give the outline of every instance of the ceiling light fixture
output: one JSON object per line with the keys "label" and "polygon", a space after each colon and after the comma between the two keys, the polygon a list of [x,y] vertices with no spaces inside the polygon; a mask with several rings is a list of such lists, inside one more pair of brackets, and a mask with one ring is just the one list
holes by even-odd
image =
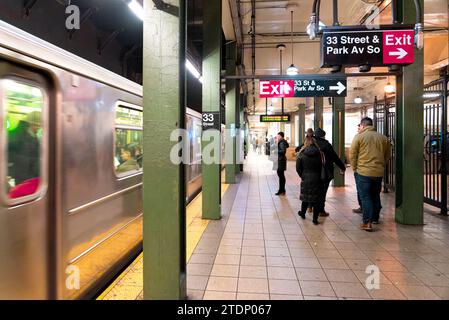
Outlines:
{"label": "ceiling light fixture", "polygon": [[388,76],[388,81],[387,85],[385,85],[384,89],[385,93],[394,93],[395,91],[395,86],[390,83],[389,78]]}
{"label": "ceiling light fixture", "polygon": [[292,63],[287,69],[287,75],[297,75],[299,71],[297,67],[295,66],[293,62],[294,58],[294,53],[293,34],[293,10],[291,10],[291,41],[292,59]]}
{"label": "ceiling light fixture", "polygon": [[143,20],[144,18],[144,10],[141,4],[136,0],[132,0],[132,1],[128,3],[128,6],[139,19]]}
{"label": "ceiling light fixture", "polygon": [[359,96],[358,96],[354,99],[354,103],[359,104],[361,104],[363,101],[361,97]]}

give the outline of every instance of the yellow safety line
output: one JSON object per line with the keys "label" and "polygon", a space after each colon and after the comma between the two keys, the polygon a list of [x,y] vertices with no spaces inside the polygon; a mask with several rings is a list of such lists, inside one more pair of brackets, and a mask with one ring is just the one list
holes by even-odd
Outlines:
{"label": "yellow safety line", "polygon": [[[186,253],[186,263],[188,262],[208,225],[209,221],[201,219],[202,212],[202,204],[201,199],[202,193],[199,193],[190,203],[186,209],[186,230],[187,234]],[[143,252],[139,254],[139,255],[124,272],[123,272],[109,285],[107,289],[98,296],[96,300],[103,300],[107,294],[113,290],[113,289],[128,273],[143,257]],[[200,219],[201,223],[200,224],[195,231],[190,231],[196,236],[191,235],[189,236],[189,229],[193,228],[192,224],[195,222],[195,219]],[[223,197],[229,186],[230,185],[222,183],[222,192],[221,196]]]}
{"label": "yellow safety line", "polygon": [[127,273],[132,269],[143,256],[143,252],[141,252],[135,260],[128,266],[126,270],[119,275],[108,287],[105,291],[98,296],[96,300],[103,300],[106,295],[115,287],[120,280],[124,278]]}

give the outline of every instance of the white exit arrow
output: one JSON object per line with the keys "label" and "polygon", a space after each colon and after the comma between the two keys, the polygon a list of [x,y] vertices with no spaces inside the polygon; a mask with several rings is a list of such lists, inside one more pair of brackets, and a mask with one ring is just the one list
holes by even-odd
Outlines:
{"label": "white exit arrow", "polygon": [[400,48],[396,49],[399,51],[395,51],[389,52],[389,56],[397,56],[397,59],[403,59],[408,53],[404,49]]}
{"label": "white exit arrow", "polygon": [[333,91],[337,91],[338,96],[339,95],[344,91],[346,90],[346,88],[340,81],[339,83],[338,81],[337,86],[330,86],[330,88],[329,89]]}

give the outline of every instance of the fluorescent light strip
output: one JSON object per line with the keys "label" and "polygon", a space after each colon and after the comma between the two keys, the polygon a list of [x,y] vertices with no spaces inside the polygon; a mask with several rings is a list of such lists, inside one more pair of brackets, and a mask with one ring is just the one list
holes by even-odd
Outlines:
{"label": "fluorescent light strip", "polygon": [[186,67],[194,77],[198,79],[200,83],[203,83],[203,78],[200,73],[190,61],[191,60],[186,60]]}
{"label": "fluorescent light strip", "polygon": [[131,10],[132,10],[134,14],[142,20],[144,19],[144,10],[143,8],[137,0],[132,0],[128,5]]}

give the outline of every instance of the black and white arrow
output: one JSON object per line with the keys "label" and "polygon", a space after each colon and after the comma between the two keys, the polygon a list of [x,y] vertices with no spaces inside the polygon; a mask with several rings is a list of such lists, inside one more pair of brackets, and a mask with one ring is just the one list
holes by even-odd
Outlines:
{"label": "black and white arrow", "polygon": [[337,86],[331,86],[330,85],[329,90],[333,91],[337,91],[338,96],[339,95],[344,91],[346,90],[346,86],[344,85],[339,81],[337,84]]}
{"label": "black and white arrow", "polygon": [[404,58],[408,53],[404,49],[400,48],[398,48],[397,51],[395,51],[389,52],[389,56],[397,56],[398,61],[399,60]]}

